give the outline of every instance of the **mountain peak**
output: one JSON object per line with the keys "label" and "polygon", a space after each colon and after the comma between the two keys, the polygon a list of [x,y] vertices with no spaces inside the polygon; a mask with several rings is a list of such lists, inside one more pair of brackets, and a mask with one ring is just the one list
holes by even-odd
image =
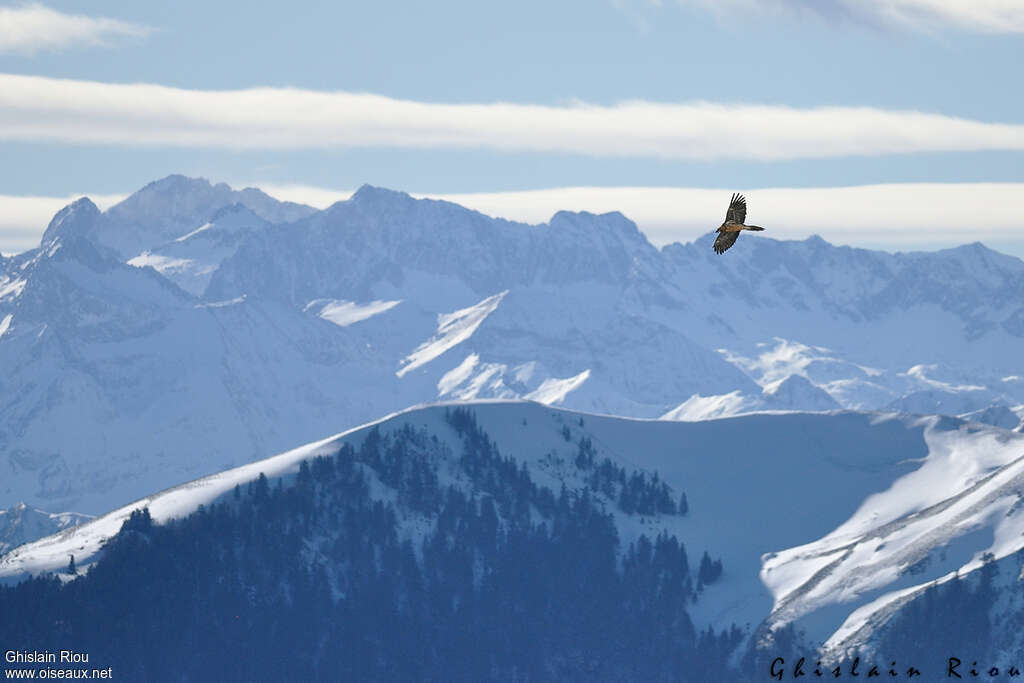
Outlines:
{"label": "mountain peak", "polygon": [[797,374],[790,374],[789,376],[765,387],[763,395],[769,408],[813,410],[837,410],[842,407],[828,392],[814,384],[804,376]]}
{"label": "mountain peak", "polygon": [[99,208],[87,197],[82,197],[61,209],[50,222],[41,240],[41,245],[45,246],[62,236],[84,236],[91,230],[100,214]]}
{"label": "mountain peak", "polygon": [[[144,187],[137,193],[150,192],[178,192],[200,190],[208,190],[215,187],[210,181],[204,178],[194,178],[180,174],[171,174],[161,179],[151,182]],[[226,185],[220,182],[217,187]]]}
{"label": "mountain peak", "polygon": [[209,203],[211,196],[229,188],[225,185],[214,186],[206,179],[197,179],[175,174],[150,183],[135,192],[119,203],[110,208],[109,214],[127,219],[141,219],[145,214],[163,213],[178,214],[191,211],[195,205]]}
{"label": "mountain peak", "polygon": [[368,184],[363,184],[352,196],[349,201],[361,205],[371,205],[387,201],[408,201],[413,198],[407,193],[386,188],[379,187]]}
{"label": "mountain peak", "polygon": [[977,275],[988,274],[1000,271],[1017,274],[1024,274],[1024,261],[1016,257],[1001,253],[990,248],[979,241],[937,251],[935,255],[940,255],[962,264],[964,268]]}
{"label": "mountain peak", "polygon": [[565,230],[590,232],[596,229],[606,233],[626,238],[631,241],[642,240],[646,241],[646,237],[642,234],[636,224],[620,212],[616,211],[600,214],[596,214],[586,211],[577,212],[562,210],[555,213],[548,223],[552,228]]}
{"label": "mountain peak", "polygon": [[264,221],[272,223],[287,223],[309,215],[315,212],[314,208],[288,202],[281,202],[256,189],[236,191],[225,183],[211,184],[208,180],[175,174],[150,183],[104,213],[95,235],[96,241],[115,249],[125,260],[175,239],[210,221],[212,216],[225,207],[241,203]]}

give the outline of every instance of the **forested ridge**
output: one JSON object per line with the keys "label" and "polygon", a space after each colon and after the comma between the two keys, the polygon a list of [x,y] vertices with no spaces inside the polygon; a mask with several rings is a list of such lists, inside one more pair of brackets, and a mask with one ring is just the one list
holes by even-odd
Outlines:
{"label": "forested ridge", "polygon": [[[157,526],[145,508],[135,511],[87,572],[72,581],[46,575],[0,590],[0,642],[13,649],[76,649],[126,680],[568,680],[723,681],[742,677],[728,665],[744,636],[736,626],[723,632],[695,628],[687,609],[724,569],[704,552],[695,572],[682,541],[665,533],[621,546],[610,505],[635,514],[684,514],[685,497],[651,475],[619,469],[581,435],[574,464],[589,484],[555,490],[536,484],[523,462],[501,454],[467,408],[447,411],[447,421],[460,437],[462,452],[454,455],[427,429],[370,430],[358,448],[346,442],[335,454],[303,462],[296,476],[271,482],[264,476],[184,518]],[[439,461],[454,458],[457,481],[439,475]]]}

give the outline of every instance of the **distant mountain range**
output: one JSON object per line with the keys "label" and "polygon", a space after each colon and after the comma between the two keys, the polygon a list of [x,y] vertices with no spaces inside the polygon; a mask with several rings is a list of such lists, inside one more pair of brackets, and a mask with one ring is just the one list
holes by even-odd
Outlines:
{"label": "distant mountain range", "polygon": [[37,249],[0,260],[0,485],[0,507],[23,502],[45,509],[100,513],[156,490],[249,461],[418,403],[449,399],[525,398],[603,414],[689,420],[753,411],[863,409],[958,414],[1019,429],[1024,393],[1019,351],[1024,341],[1024,262],[975,244],[937,252],[891,254],[831,245],[817,236],[800,242],[771,240],[770,231],[743,241],[723,257],[711,252],[711,236],[657,250],[624,215],[558,212],[547,224],[529,225],[492,218],[459,206],[368,186],[323,211],[275,200],[256,189],[239,190],[173,175],[150,184],[104,213],[84,198],[57,213]]}

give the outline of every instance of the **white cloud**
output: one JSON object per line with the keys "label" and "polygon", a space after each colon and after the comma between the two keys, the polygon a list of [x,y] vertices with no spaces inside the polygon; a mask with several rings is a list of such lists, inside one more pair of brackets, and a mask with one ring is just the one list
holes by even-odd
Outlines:
{"label": "white cloud", "polygon": [[967,31],[991,33],[1024,33],[1024,4],[1017,0],[839,0],[850,14],[861,14],[888,24],[919,30],[928,30],[949,27]]}
{"label": "white cloud", "polygon": [[611,157],[778,160],[966,150],[1024,150],[1024,125],[982,122],[937,114],[861,107],[822,107],[805,109],[777,106],[699,102],[676,104],[632,100],[608,107],[579,103],[562,106],[514,104],[440,104],[397,99],[372,94],[267,88],[227,91],[188,90],[148,84],[117,84],[0,74],[0,140],[95,144],[267,149],[340,147],[481,148],[510,151],[540,151]]}
{"label": "white cloud", "polygon": [[106,46],[111,39],[144,37],[153,31],[149,27],[113,19],[66,14],[36,3],[13,7],[0,7],[0,54],[33,54],[40,51],[61,49],[76,46]]}
{"label": "white cloud", "polygon": [[682,5],[694,5],[735,16],[749,16],[753,14],[787,12],[801,14],[813,13],[829,17],[854,18],[870,23],[921,31],[928,31],[950,28],[971,32],[994,33],[1024,33],[1024,4],[1017,0],[677,0]]}
{"label": "white cloud", "polygon": [[[748,222],[766,227],[764,236],[780,239],[802,239],[816,234],[835,244],[896,250],[917,249],[930,250],[978,241],[1005,252],[1024,257],[1024,183],[910,183],[814,188],[743,188],[571,187],[521,191],[412,195],[451,201],[486,214],[529,223],[544,223],[558,210],[589,211],[595,213],[619,211],[635,222],[654,245],[691,241],[715,229],[723,219],[728,198],[733,191],[744,191],[749,202]],[[16,197],[0,195],[0,251],[15,252],[36,246],[51,217],[74,198]],[[281,185],[248,181],[234,186],[257,186],[278,199],[294,201],[320,208],[351,197],[352,191],[294,184]],[[124,195],[92,197],[102,209],[120,201]]]}

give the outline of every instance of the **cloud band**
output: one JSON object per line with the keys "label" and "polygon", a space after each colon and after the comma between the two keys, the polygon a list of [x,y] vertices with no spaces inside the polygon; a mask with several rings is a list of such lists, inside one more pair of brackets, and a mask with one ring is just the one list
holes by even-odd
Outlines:
{"label": "cloud band", "polygon": [[1024,150],[1024,125],[976,121],[937,114],[861,107],[824,107],[805,109],[777,106],[696,102],[678,105],[634,100],[606,107],[582,103],[558,106],[501,103],[485,104],[440,104],[397,99],[371,94],[266,88],[226,91],[189,90],[149,84],[115,84],[0,73],[0,140],[59,142],[77,144],[262,149],[349,147],[457,148],[570,153],[588,156],[710,160],[735,159],[764,161],[951,151]]}

